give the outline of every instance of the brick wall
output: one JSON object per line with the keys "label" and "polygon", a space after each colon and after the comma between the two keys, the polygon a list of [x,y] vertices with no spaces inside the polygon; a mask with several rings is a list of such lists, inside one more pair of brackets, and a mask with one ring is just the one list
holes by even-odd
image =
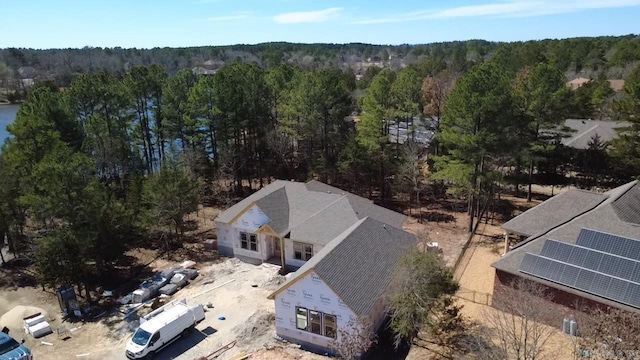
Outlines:
{"label": "brick wall", "polygon": [[[572,317],[577,318],[586,314],[576,311],[576,308],[580,309],[601,307],[606,309],[606,306],[598,302],[588,299],[554,288],[543,285],[547,293],[552,296],[552,301],[546,301],[544,323],[550,326],[561,328],[564,317]],[[519,277],[515,275],[498,270],[496,271],[493,290],[493,307],[500,308],[499,301],[494,300],[499,297],[510,296],[509,293],[515,291],[512,285]]]}

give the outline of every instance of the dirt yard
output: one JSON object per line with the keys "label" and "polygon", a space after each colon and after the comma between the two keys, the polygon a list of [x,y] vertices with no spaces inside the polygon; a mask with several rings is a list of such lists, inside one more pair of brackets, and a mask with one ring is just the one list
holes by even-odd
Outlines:
{"label": "dirt yard", "polygon": [[[227,359],[239,353],[249,354],[278,345],[272,337],[275,333],[273,301],[266,298],[286,279],[278,274],[279,266],[267,264],[258,266],[247,264],[232,258],[219,263],[200,268],[200,275],[188,286],[172,296],[172,299],[186,299],[188,304],[203,304],[207,309],[206,318],[188,338],[179,340],[159,354],[159,358],[184,359],[192,360],[207,355],[228,344],[235,342],[233,347],[218,358]],[[51,359],[74,358],[78,355],[85,359],[125,359],[125,345],[138,324],[137,317],[133,316],[127,320],[122,319],[122,314],[113,314],[95,322],[66,324],[67,328],[76,328],[68,340],[59,339],[55,333],[36,339],[24,335],[21,325],[21,317],[15,320],[17,326],[12,326],[10,334],[18,338],[25,337],[27,346],[33,351],[35,358],[44,360]],[[13,292],[3,292],[0,302],[0,312],[4,313],[19,305],[27,304],[41,308],[47,312],[52,328],[56,329],[61,325],[60,312],[53,296],[33,288],[24,288]],[[287,349],[290,353],[300,351],[295,349]],[[142,308],[139,312],[146,312],[150,310]],[[44,345],[43,341],[54,345]],[[279,351],[275,348],[269,351]]]}
{"label": "dirt yard", "polygon": [[[185,260],[193,260],[198,263],[199,277],[169,299],[186,299],[189,304],[204,304],[207,309],[206,318],[189,338],[179,340],[159,354],[160,358],[193,360],[210,354],[229,344],[230,349],[222,353],[217,359],[228,359],[245,354],[254,359],[289,359],[314,360],[325,358],[303,351],[292,345],[277,343],[274,339],[275,331],[273,302],[266,297],[286,279],[277,274],[279,267],[268,264],[257,266],[243,263],[236,259],[219,259],[211,253],[203,251],[203,241],[215,237],[215,225],[213,220],[219,212],[218,208],[200,207],[197,212],[186,218],[187,237],[181,248],[161,257],[156,250],[141,248],[131,250],[125,255],[146,266],[148,271],[157,271],[174,266]],[[12,321],[10,334],[19,339],[24,337],[27,345],[38,360],[69,358],[96,359],[125,359],[125,345],[138,325],[137,314],[124,321],[122,313],[114,312],[94,321],[63,323],[55,295],[33,287],[20,287],[13,290],[0,290],[0,315],[11,312]],[[464,213],[448,211],[434,204],[423,207],[423,223],[411,216],[405,225],[405,230],[417,235],[426,242],[437,242],[447,262],[453,265],[466,239]],[[21,311],[36,311],[45,313],[54,333],[38,339],[23,335]],[[54,331],[62,326],[73,331],[68,339],[60,339]],[[151,308],[141,308],[140,315],[149,312]],[[32,306],[36,309],[23,310],[22,305]]]}
{"label": "dirt yard", "polygon": [[[459,304],[463,306],[461,313],[471,321],[486,325],[488,312],[497,311],[491,306],[495,270],[490,265],[499,259],[504,250],[504,245],[501,228],[497,225],[481,224],[478,229],[477,235],[473,238],[470,245],[460,263],[455,275],[461,285],[457,295]],[[562,360],[574,360],[573,350],[574,344],[571,337],[564,334],[559,329],[555,329],[546,347],[547,354],[552,354],[553,359]],[[418,346],[413,346],[406,360],[431,359],[435,357],[433,353]],[[529,207],[533,205],[521,199],[511,199],[516,206]]]}

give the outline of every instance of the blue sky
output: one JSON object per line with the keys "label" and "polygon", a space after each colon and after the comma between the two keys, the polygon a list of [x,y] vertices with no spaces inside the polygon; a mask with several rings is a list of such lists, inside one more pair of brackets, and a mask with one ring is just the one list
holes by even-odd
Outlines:
{"label": "blue sky", "polygon": [[0,0],[0,47],[58,48],[92,46],[98,47],[145,47],[223,45],[242,43],[251,44],[270,41],[347,43],[360,42],[380,44],[425,43],[456,40],[479,39],[507,41],[606,35],[622,35],[640,32],[640,0],[399,0],[393,1],[363,0],[73,0]]}

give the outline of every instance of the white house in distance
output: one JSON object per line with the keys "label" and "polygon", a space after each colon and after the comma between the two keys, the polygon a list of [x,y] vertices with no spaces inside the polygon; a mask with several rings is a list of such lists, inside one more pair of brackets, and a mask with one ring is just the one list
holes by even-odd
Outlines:
{"label": "white house in distance", "polygon": [[296,269],[302,266],[332,240],[363,218],[368,217],[396,228],[400,229],[407,216],[376,205],[371,201],[315,180],[306,183],[277,180],[224,211],[215,219],[219,254],[233,256],[247,262],[258,264],[268,260],[274,261],[279,260],[283,267]]}
{"label": "white house in distance", "polygon": [[[377,331],[387,315],[389,296],[393,290],[390,286],[400,257],[416,246],[417,240],[416,236],[368,217],[358,221],[331,241],[300,268],[276,291],[268,297],[275,300],[276,334],[284,339],[299,344],[306,349],[322,353],[331,353],[332,342],[340,343],[343,330],[351,332],[365,320],[372,325],[372,331]],[[351,319],[355,320],[349,325]]]}

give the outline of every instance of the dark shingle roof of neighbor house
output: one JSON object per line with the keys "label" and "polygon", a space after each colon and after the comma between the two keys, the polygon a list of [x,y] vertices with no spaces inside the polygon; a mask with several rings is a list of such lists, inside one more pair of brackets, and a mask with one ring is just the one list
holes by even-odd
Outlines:
{"label": "dark shingle roof of neighbor house", "polygon": [[391,282],[400,257],[418,244],[416,236],[373,219],[367,217],[358,221],[325,246],[299,269],[277,290],[269,297],[273,297],[309,270],[313,270],[356,315],[363,317],[369,315],[373,307],[386,290]]}
{"label": "dark shingle roof of neighbor house", "polygon": [[538,233],[545,232],[583,213],[592,209],[606,199],[606,195],[576,189],[572,189],[554,196],[541,204],[530,209],[518,216],[503,224],[502,228],[511,233],[528,237]]}
{"label": "dark shingle roof of neighbor house", "polygon": [[568,147],[579,149],[589,149],[589,143],[597,134],[602,142],[609,142],[618,137],[616,129],[622,128],[630,126],[628,122],[610,121],[584,120],[579,119],[567,119],[563,125],[571,130],[570,136],[562,139],[562,144]]}
{"label": "dark shingle roof of neighbor house", "polygon": [[640,225],[640,186],[634,186],[614,202],[613,205],[614,210],[620,219],[627,222],[635,224]]}
{"label": "dark shingle roof of neighbor house", "polygon": [[407,216],[379,206],[371,201],[326,184],[316,181],[305,183],[278,180],[239,202],[222,213],[215,220],[219,222],[229,223],[242,213],[246,208],[255,203],[270,220],[267,224],[281,236],[291,233],[291,238],[318,244],[326,244],[360,219],[369,217],[398,228],[401,228]]}
{"label": "dark shingle roof of neighbor house", "polygon": [[[548,214],[539,214],[544,217],[539,220],[541,230],[517,245],[500,259],[491,265],[498,270],[524,277],[533,279],[546,285],[606,304],[629,310],[637,310],[621,304],[566,286],[523,274],[518,270],[526,253],[539,254],[548,239],[575,245],[581,229],[589,229],[640,241],[640,216],[638,212],[640,208],[640,184],[637,180],[600,194],[604,199],[599,204],[569,219],[550,228],[544,224],[544,219],[565,217],[564,213],[553,212],[553,210],[562,212],[564,208],[547,207]],[[532,217],[527,222],[535,223],[535,218],[526,212],[520,216]],[[538,206],[543,208],[546,202]]]}

